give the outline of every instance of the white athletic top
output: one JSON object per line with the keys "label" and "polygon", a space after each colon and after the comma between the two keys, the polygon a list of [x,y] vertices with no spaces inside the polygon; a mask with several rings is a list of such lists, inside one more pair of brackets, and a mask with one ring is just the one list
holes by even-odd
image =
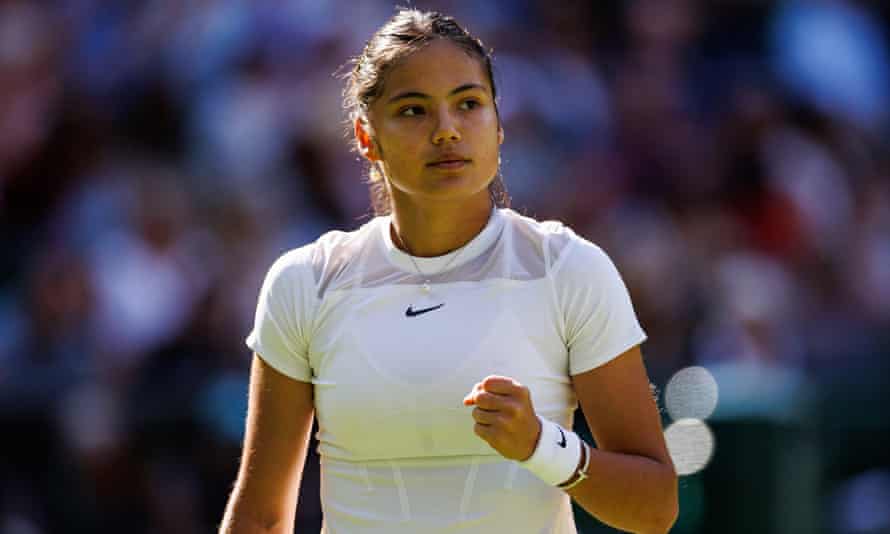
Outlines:
{"label": "white athletic top", "polygon": [[430,276],[431,290],[428,294],[411,258],[392,244],[389,217],[377,217],[354,232],[329,232],[313,243],[286,253],[270,268],[260,293],[254,328],[246,344],[279,372],[314,385],[321,470],[322,533],[334,534],[371,533],[576,533],[569,496],[499,454],[473,432],[472,408],[461,403],[474,384],[490,374],[510,376],[529,387],[536,412],[571,429],[577,401],[569,376],[595,368],[645,340],[622,279],[606,253],[557,222],[538,222],[506,209],[494,210],[484,230],[460,250],[436,258],[415,258],[418,267]]}

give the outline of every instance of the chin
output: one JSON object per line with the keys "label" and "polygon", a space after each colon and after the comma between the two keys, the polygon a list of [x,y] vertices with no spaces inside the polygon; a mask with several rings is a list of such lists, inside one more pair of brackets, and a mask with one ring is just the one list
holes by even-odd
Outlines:
{"label": "chin", "polygon": [[470,197],[482,191],[487,189],[490,180],[481,180],[475,177],[457,174],[452,175],[438,176],[426,183],[422,194],[429,197],[434,197],[439,200],[452,200]]}

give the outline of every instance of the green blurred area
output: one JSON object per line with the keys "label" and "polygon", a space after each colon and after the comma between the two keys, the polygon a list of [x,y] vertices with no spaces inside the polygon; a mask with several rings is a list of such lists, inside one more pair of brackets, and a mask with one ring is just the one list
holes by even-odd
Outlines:
{"label": "green blurred area", "polygon": [[[720,533],[725,534],[830,534],[854,531],[839,529],[835,515],[843,504],[838,501],[837,488],[847,480],[869,471],[890,467],[890,420],[885,411],[890,402],[890,392],[881,383],[888,370],[885,365],[837,375],[834,381],[820,388],[794,420],[771,420],[765,417],[707,421],[717,443],[709,465],[699,473],[679,477],[680,515],[671,533],[676,534]],[[622,532],[603,524],[575,505],[576,523],[581,534]],[[594,441],[580,411],[576,415],[576,431],[590,441]],[[667,427],[671,420],[665,415],[663,424]],[[885,530],[861,530],[882,534]]]}

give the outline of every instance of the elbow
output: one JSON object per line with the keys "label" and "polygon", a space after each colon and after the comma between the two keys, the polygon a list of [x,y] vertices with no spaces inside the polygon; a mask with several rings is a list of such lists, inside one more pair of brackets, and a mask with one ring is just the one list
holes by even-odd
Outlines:
{"label": "elbow", "polygon": [[664,534],[669,532],[677,521],[679,514],[679,506],[677,500],[675,499],[665,506],[664,512],[657,520],[652,531],[653,533]]}
{"label": "elbow", "polygon": [[218,534],[280,534],[293,531],[293,517],[277,510],[252,505],[239,497],[237,489],[227,507]]}
{"label": "elbow", "polygon": [[653,486],[653,493],[650,497],[650,505],[646,507],[646,514],[639,516],[639,522],[637,528],[632,530],[638,534],[667,534],[677,521],[679,514],[678,483],[678,478],[672,464],[664,465],[663,475],[659,479],[659,483]]}
{"label": "elbow", "polygon": [[664,534],[669,532],[678,519],[679,513],[678,477],[672,464],[665,465],[665,472],[663,480],[663,484],[659,486],[660,499],[656,499],[660,506],[653,507],[653,511],[658,511],[651,519],[650,529],[647,531],[653,534]]}
{"label": "elbow", "polygon": [[262,520],[246,517],[233,518],[223,522],[219,530],[219,534],[274,534],[287,532],[286,527],[281,521],[274,521]]}

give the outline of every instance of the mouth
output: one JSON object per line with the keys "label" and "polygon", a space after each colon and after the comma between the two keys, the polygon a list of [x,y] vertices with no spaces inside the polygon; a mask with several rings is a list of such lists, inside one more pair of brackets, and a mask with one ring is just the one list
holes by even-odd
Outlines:
{"label": "mouth", "polygon": [[453,159],[451,160],[445,160],[428,164],[426,165],[433,168],[447,170],[453,170],[462,168],[470,163],[470,160],[460,159]]}

